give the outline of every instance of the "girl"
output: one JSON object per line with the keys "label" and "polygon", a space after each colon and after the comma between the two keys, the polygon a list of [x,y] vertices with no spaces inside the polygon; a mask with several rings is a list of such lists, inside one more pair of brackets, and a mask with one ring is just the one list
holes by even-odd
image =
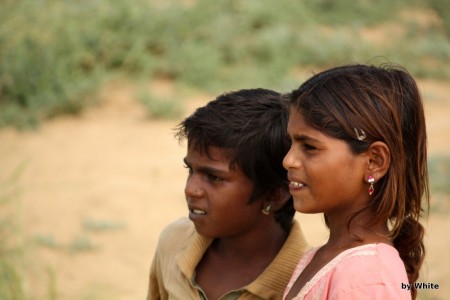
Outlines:
{"label": "girl", "polygon": [[288,171],[290,191],[293,196],[295,210],[304,213],[324,213],[325,222],[331,232],[326,245],[312,249],[303,256],[293,274],[284,294],[284,299],[408,299],[417,297],[413,282],[417,280],[425,252],[423,241],[424,229],[418,221],[422,210],[422,197],[429,206],[425,118],[421,97],[415,82],[407,72],[398,68],[360,65],[348,65],[327,70],[312,77],[290,95],[291,112],[287,129],[293,143],[282,164]]}

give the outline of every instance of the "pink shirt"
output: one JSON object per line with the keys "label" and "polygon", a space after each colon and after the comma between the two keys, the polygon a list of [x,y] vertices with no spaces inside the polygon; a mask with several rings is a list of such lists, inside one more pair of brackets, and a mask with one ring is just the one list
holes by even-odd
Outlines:
{"label": "pink shirt", "polygon": [[[411,295],[406,286],[408,282],[406,271],[403,263],[396,249],[390,245],[380,243],[376,244],[368,244],[345,250],[323,267],[302,289],[297,296],[292,299],[296,300],[303,299],[343,299],[347,300],[356,299],[411,299]],[[300,274],[311,260],[319,247],[310,250],[303,256],[296,268],[286,288],[283,298],[284,300]]]}

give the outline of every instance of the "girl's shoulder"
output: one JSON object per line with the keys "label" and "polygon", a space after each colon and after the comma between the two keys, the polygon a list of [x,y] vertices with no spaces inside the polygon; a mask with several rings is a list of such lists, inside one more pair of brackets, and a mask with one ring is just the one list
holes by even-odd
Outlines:
{"label": "girl's shoulder", "polygon": [[401,288],[404,284],[408,283],[408,279],[405,267],[401,259],[397,250],[392,246],[382,243],[364,245],[349,249],[343,255],[341,259],[333,268],[329,273],[330,293],[342,297],[347,298],[356,295],[361,296],[365,294],[370,295],[376,294],[390,297],[394,295],[396,299],[409,299],[411,293]]}
{"label": "girl's shoulder", "polygon": [[[386,244],[378,243],[376,244],[368,244],[348,249],[342,252],[329,262],[317,273],[313,277],[303,288],[298,295],[298,299],[310,299],[314,295],[314,297],[344,299],[357,299],[372,298],[378,295],[380,299],[409,299],[410,295],[408,291],[402,289],[402,283],[407,283],[408,281],[405,268],[397,250],[393,247]],[[285,294],[287,294],[293,283],[303,269],[309,262],[319,248],[319,247],[312,249],[306,253],[293,276]]]}
{"label": "girl's shoulder", "polygon": [[349,249],[342,253],[342,257],[335,264],[330,274],[337,285],[346,285],[353,289],[358,286],[381,285],[393,285],[401,288],[401,283],[407,283],[408,281],[406,270],[397,250],[392,246],[382,243],[364,245]]}

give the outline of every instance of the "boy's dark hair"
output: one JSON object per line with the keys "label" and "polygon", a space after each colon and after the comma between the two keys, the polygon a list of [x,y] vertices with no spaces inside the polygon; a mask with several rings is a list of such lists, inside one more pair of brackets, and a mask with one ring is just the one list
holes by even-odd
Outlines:
{"label": "boy's dark hair", "polygon": [[[187,139],[189,147],[207,155],[210,147],[217,147],[226,150],[229,156],[230,168],[240,166],[245,175],[249,177],[254,184],[254,190],[249,202],[250,203],[261,197],[271,197],[281,187],[287,189],[287,172],[282,165],[283,159],[290,147],[290,141],[286,131],[289,115],[287,101],[277,92],[265,89],[245,89],[233,92],[225,93],[197,110],[178,125],[176,135],[179,140]],[[286,204],[279,210],[275,212],[275,217],[285,231],[290,231],[293,217],[295,212],[291,196]]]}

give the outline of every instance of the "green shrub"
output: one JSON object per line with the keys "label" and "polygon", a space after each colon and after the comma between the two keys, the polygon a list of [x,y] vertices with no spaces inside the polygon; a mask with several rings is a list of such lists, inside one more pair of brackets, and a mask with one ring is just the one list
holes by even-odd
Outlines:
{"label": "green shrub", "polygon": [[450,195],[450,156],[446,155],[436,155],[430,157],[428,161],[429,174],[430,184],[431,193],[436,194],[443,194]]}
{"label": "green shrub", "polygon": [[178,101],[174,99],[161,97],[154,95],[149,92],[145,91],[140,91],[137,97],[138,101],[145,107],[149,114],[150,118],[161,119],[170,119],[178,117],[183,113],[184,108],[182,104]]}
{"label": "green shrub", "polygon": [[[46,118],[65,113],[77,113],[86,105],[100,84],[115,74],[139,79],[161,77],[205,91],[217,92],[245,87],[268,87],[276,89],[284,88],[293,82],[292,71],[301,68],[321,68],[349,62],[365,62],[376,56],[385,56],[391,61],[402,64],[418,76],[449,78],[449,40],[439,28],[421,28],[416,24],[399,24],[408,28],[412,32],[384,47],[363,40],[359,30],[365,26],[374,26],[398,19],[398,12],[406,8],[410,10],[422,8],[425,4],[418,0],[411,1],[327,0],[289,1],[276,2],[269,0],[239,0],[221,1],[199,0],[188,2],[135,0],[132,5],[124,0],[71,1],[51,0],[4,0],[0,12],[0,126],[33,127]],[[440,12],[444,23],[449,19],[443,8]],[[435,0],[431,5],[436,8],[440,2]]]}
{"label": "green shrub", "polygon": [[447,0],[428,0],[427,2],[429,5],[436,13],[441,18],[445,32],[446,32],[448,38],[450,38],[450,6]]}
{"label": "green shrub", "polygon": [[429,158],[428,161],[431,198],[430,205],[430,212],[440,214],[448,214],[450,207],[450,184],[449,186],[450,178],[450,155],[434,155]]}
{"label": "green shrub", "polygon": [[16,181],[23,170],[24,165],[20,165],[8,178],[0,180],[0,269],[0,299],[9,300],[25,300],[24,281],[22,262],[22,248],[19,241],[17,218],[15,210],[11,208],[16,204],[17,198],[17,185]]}

